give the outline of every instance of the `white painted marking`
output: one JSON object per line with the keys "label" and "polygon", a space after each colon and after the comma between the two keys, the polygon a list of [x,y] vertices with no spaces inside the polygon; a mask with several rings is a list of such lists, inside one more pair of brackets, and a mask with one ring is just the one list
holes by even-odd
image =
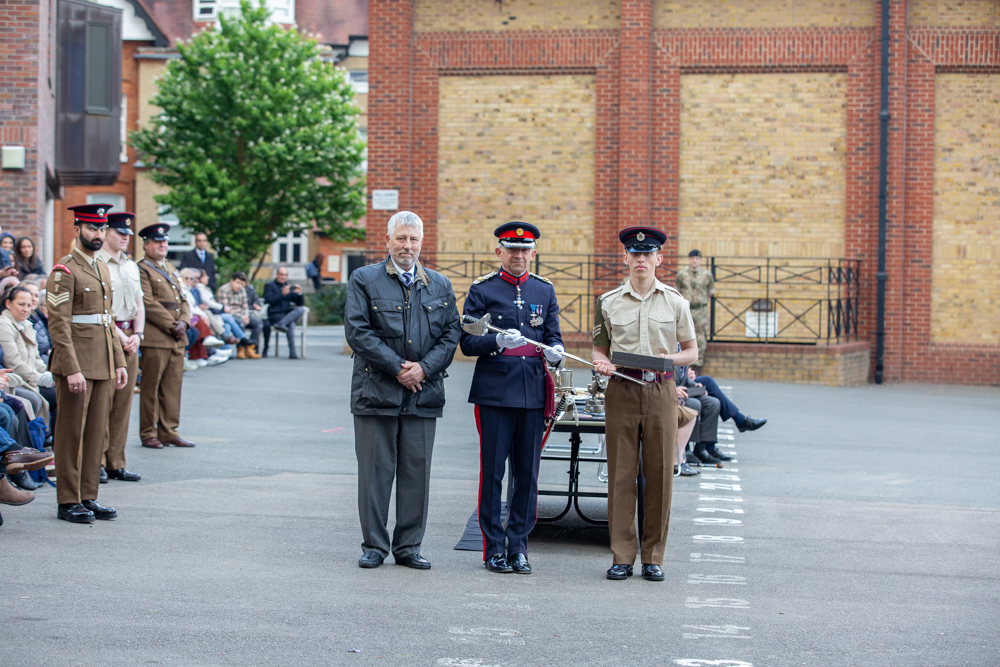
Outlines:
{"label": "white painted marking", "polygon": [[733,481],[737,482],[742,480],[738,475],[724,474],[705,473],[703,472],[700,479],[720,480],[725,481]]}
{"label": "white painted marking", "polygon": [[713,501],[732,502],[736,502],[740,503],[744,500],[741,498],[730,496],[726,497],[720,496],[702,496],[698,498],[701,501]]}
{"label": "white painted marking", "polygon": [[703,535],[696,535],[692,537],[694,541],[729,543],[743,542],[745,538],[738,536]]}
{"label": "white painted marking", "polygon": [[743,514],[744,510],[741,508],[709,508],[697,508],[697,511],[702,512],[714,513],[719,512],[737,514]]}
{"label": "white painted marking", "polygon": [[745,577],[729,575],[713,575],[689,574],[688,584],[715,584],[738,585],[746,585]]}
{"label": "white painted marking", "polygon": [[736,564],[745,564],[745,557],[720,555],[695,552],[690,553],[690,562],[716,562]]}
{"label": "white painted marking", "polygon": [[735,440],[735,437],[733,435],[720,433],[716,436],[721,440]]}
{"label": "white painted marking", "polygon": [[749,609],[749,601],[740,599],[722,598],[708,598],[704,599],[693,597],[687,597],[685,606],[689,608],[724,608]]}
{"label": "white painted marking", "polygon": [[498,664],[485,663],[478,659],[444,658],[437,659],[437,664],[446,667],[504,667]]}
{"label": "white painted marking", "polygon": [[521,633],[515,630],[498,628],[474,628],[452,627],[448,631],[450,634],[458,636],[452,637],[453,641],[464,643],[477,643],[488,642],[509,645],[524,645],[525,643]]}
{"label": "white painted marking", "polygon": [[742,520],[710,517],[701,517],[693,519],[694,522],[703,524],[724,525],[738,525],[742,524]]}
{"label": "white painted marking", "polygon": [[686,639],[709,638],[749,638],[749,636],[741,633],[747,631],[751,628],[732,625],[685,625],[683,627],[698,631],[701,633],[695,633],[685,632],[682,637]]}
{"label": "white painted marking", "polygon": [[735,484],[727,484],[705,483],[700,483],[698,488],[708,491],[734,491],[732,492],[742,491],[741,485]]}
{"label": "white painted marking", "polygon": [[731,434],[735,433],[735,430],[731,428],[719,427],[717,430],[718,433],[726,433]]}
{"label": "white painted marking", "polygon": [[675,663],[684,667],[753,667],[752,663],[736,660],[716,660],[694,659],[676,659]]}

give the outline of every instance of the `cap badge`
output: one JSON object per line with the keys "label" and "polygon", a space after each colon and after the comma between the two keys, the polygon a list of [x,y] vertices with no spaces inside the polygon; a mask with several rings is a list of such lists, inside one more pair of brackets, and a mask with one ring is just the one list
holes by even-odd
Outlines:
{"label": "cap badge", "polygon": [[518,237],[522,237],[524,236],[524,232],[523,228],[517,228],[516,231],[516,233]]}
{"label": "cap badge", "polygon": [[162,234],[165,232],[165,231],[163,227],[158,227],[157,232],[157,233]]}
{"label": "cap badge", "polygon": [[126,227],[130,227],[131,223],[131,221],[130,219],[126,219],[125,221]]}
{"label": "cap badge", "polygon": [[639,232],[636,236],[636,240],[641,242],[642,241],[645,239],[645,235],[641,232]]}
{"label": "cap badge", "polygon": [[106,209],[102,208],[98,208],[97,211],[97,215],[102,216],[106,215],[105,214]]}

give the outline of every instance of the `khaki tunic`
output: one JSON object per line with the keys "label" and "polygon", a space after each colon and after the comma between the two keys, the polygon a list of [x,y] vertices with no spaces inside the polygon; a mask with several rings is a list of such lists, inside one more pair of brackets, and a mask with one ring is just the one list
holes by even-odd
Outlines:
{"label": "khaki tunic", "polygon": [[599,297],[593,334],[594,345],[600,347],[610,347],[612,352],[616,351],[653,356],[678,353],[677,342],[695,339],[695,331],[688,305],[678,291],[656,280],[652,290],[644,297],[640,297],[632,288],[631,281]]}

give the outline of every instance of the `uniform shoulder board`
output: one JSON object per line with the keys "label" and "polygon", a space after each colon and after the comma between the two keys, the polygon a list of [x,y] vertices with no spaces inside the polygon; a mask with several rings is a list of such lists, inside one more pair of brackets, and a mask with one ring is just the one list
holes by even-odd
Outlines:
{"label": "uniform shoulder board", "polygon": [[534,273],[530,273],[531,276],[548,284],[553,285],[552,281],[546,278],[541,276]]}
{"label": "uniform shoulder board", "polygon": [[665,284],[664,285],[668,291],[672,292],[677,295],[682,297],[683,298],[682,294],[675,288],[669,285]]}
{"label": "uniform shoulder board", "polygon": [[603,294],[599,297],[599,300],[602,300],[615,294],[623,290],[624,288],[624,284],[610,291]]}
{"label": "uniform shoulder board", "polygon": [[53,272],[58,270],[63,271],[67,274],[71,274],[71,272],[69,268],[63,264],[57,264],[53,266],[52,270]]}
{"label": "uniform shoulder board", "polygon": [[497,271],[493,271],[480,277],[473,281],[473,285],[481,283],[493,277],[499,273]]}

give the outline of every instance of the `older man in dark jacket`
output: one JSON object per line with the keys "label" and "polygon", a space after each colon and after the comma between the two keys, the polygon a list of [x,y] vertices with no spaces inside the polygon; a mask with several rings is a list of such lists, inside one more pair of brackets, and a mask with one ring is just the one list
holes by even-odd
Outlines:
{"label": "older man in dark jacket", "polygon": [[[397,564],[418,569],[430,569],[431,563],[419,554],[426,523],[431,459],[437,419],[441,416],[445,400],[444,387],[445,370],[451,363],[460,338],[460,325],[454,292],[449,279],[417,263],[423,234],[422,221],[416,214],[404,210],[390,217],[386,241],[389,257],[380,263],[354,270],[349,283],[345,313],[345,338],[355,354],[351,400],[358,463],[359,509],[364,554],[358,562],[361,568],[376,568],[391,551]],[[387,529],[388,509],[394,476],[396,480],[396,523],[391,541]]]}

